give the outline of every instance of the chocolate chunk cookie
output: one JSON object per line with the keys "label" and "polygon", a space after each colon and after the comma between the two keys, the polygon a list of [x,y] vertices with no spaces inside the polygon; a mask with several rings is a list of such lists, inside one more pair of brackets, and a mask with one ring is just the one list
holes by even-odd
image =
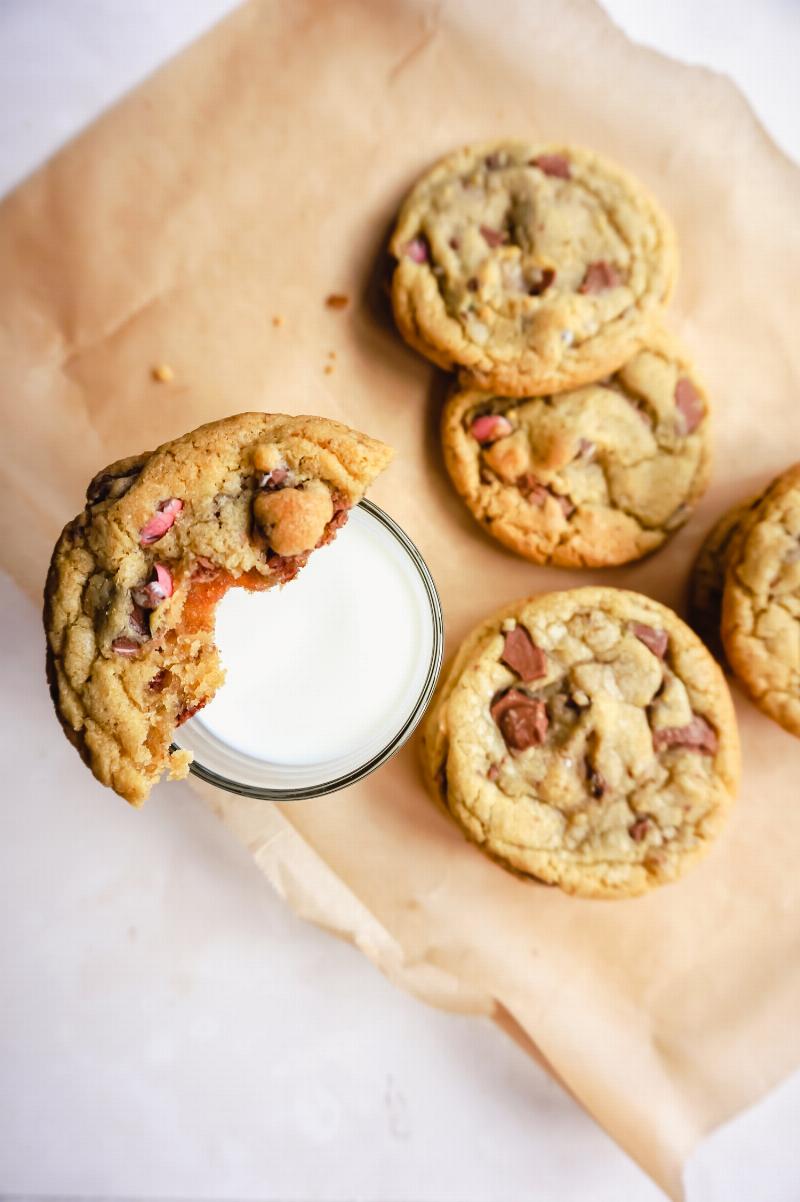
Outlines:
{"label": "chocolate chunk cookie", "polygon": [[756,704],[789,732],[800,737],[800,462],[783,473],[757,499],[735,507],[719,521],[708,537],[696,562],[693,579],[693,611],[708,630],[720,623],[723,649],[730,667],[746,687]]}
{"label": "chocolate chunk cookie", "polygon": [[149,453],[121,460],[97,475],[88,487],[86,508],[64,530],[54,550],[45,590],[44,622],[47,638],[47,669],[54,703],[63,727],[97,778],[138,806],[166,768],[172,778],[187,775],[190,752],[169,753],[173,730],[207,703],[225,678],[214,642],[214,611],[217,603],[231,585],[264,590],[293,579],[313,550],[329,541],[392,455],[388,446],[325,418],[249,413],[208,424]]}
{"label": "chocolate chunk cookie", "polygon": [[721,670],[696,636],[672,611],[645,596],[611,588],[583,588],[519,601],[482,623],[464,642],[426,718],[422,755],[429,786],[471,840],[506,867],[585,896],[625,898],[677,879],[718,833],[735,794],[740,770],[738,735],[731,701]]}
{"label": "chocolate chunk cookie", "polygon": [[393,308],[400,331],[411,345],[443,368],[463,368],[464,386],[514,396],[537,395],[575,387],[614,372],[640,347],[672,290],[677,266],[676,242],[670,224],[641,186],[617,167],[586,150],[504,141],[464,148],[443,159],[419,181],[403,205],[389,248],[397,262],[392,281]]}
{"label": "chocolate chunk cookie", "polygon": [[710,427],[708,401],[692,367],[673,339],[661,332],[613,376],[580,389],[541,397],[517,399],[460,389],[451,396],[443,412],[442,435],[445,463],[457,490],[482,526],[503,544],[536,563],[570,566],[608,566],[630,562],[658,548],[686,519],[707,485],[710,471]]}

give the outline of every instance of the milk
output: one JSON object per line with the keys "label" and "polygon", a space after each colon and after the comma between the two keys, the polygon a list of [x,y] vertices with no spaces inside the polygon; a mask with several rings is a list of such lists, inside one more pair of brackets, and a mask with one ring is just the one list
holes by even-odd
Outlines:
{"label": "milk", "polygon": [[441,615],[432,582],[413,547],[377,508],[356,507],[332,543],[315,551],[298,577],[285,586],[257,594],[233,587],[218,604],[215,637],[227,678],[210,704],[176,734],[179,745],[193,750],[198,763],[231,781],[257,789],[296,791],[325,784],[359,769],[388,748],[420,706],[422,694],[430,695],[441,658]]}

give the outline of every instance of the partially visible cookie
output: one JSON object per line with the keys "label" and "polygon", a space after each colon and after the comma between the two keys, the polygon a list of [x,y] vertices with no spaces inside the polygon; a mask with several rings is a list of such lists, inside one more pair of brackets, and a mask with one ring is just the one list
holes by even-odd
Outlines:
{"label": "partially visible cookie", "polygon": [[722,825],[739,784],[740,756],[734,709],[721,670],[696,636],[671,610],[640,594],[611,588],[584,588],[521,600],[480,624],[465,640],[425,719],[423,763],[430,791],[478,846],[506,867],[587,897],[627,897],[676,879],[705,850]]}
{"label": "partially visible cookie", "polygon": [[393,307],[400,331],[411,345],[445,369],[463,368],[464,386],[516,397],[569,389],[607,375],[631,357],[648,335],[673,287],[678,261],[673,227],[640,184],[613,164],[586,150],[506,140],[460,149],[440,161],[419,180],[402,207],[389,248],[396,261],[392,284]]}
{"label": "partially visible cookie", "polygon": [[690,581],[689,608],[690,623],[719,661],[724,663],[725,659],[720,630],[723,592],[728,553],[740,522],[744,515],[761,500],[760,496],[736,505],[722,515],[708,533],[695,560]]}
{"label": "partially visible cookie", "polygon": [[47,670],[54,703],[65,731],[97,778],[137,806],[166,769],[172,779],[188,772],[189,752],[169,752],[174,729],[207,703],[225,678],[214,642],[214,613],[217,602],[232,585],[265,590],[294,578],[315,548],[329,542],[391,456],[389,447],[330,419],[249,413],[210,423],[151,452],[121,460],[99,473],[89,485],[85,510],[66,526],[54,550],[45,590],[44,622],[47,638]]}
{"label": "partially visible cookie", "polygon": [[466,390],[455,391],[445,406],[441,427],[445,464],[457,490],[482,526],[503,544],[536,563],[570,566],[608,566],[630,562],[658,548],[686,519],[707,485],[710,471],[710,428],[708,398],[691,364],[672,338],[661,332],[611,377],[577,390],[547,396],[517,399]]}
{"label": "partially visible cookie", "polygon": [[725,578],[722,601],[721,636],[728,662],[760,708],[792,734],[800,737],[800,462],[781,474],[768,488],[758,503],[741,515],[725,559]]}

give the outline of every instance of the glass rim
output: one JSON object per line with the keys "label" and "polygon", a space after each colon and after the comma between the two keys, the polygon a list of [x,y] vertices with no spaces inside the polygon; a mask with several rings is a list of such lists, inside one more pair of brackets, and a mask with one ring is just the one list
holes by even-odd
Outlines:
{"label": "glass rim", "polygon": [[[357,506],[378,521],[396,540],[411,560],[422,582],[430,608],[432,628],[432,649],[427,671],[422,687],[415,703],[400,729],[382,748],[361,765],[331,780],[295,788],[273,788],[231,779],[193,759],[188,767],[191,775],[219,789],[253,799],[287,802],[324,796],[355,784],[369,775],[391,758],[407,741],[416,728],[425,712],[435,689],[441,670],[444,652],[444,617],[440,598],[431,573],[418,548],[402,528],[382,509],[371,500],[363,499]],[[180,745],[173,742],[171,750],[180,750]]]}

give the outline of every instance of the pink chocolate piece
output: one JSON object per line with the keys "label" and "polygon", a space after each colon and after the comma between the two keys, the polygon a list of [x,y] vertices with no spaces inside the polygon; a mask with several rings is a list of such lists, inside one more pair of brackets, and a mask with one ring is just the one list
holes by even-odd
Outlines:
{"label": "pink chocolate piece", "polygon": [[666,631],[654,628],[642,623],[635,622],[631,624],[631,632],[658,658],[663,660],[669,644],[669,637]]}
{"label": "pink chocolate piece", "polygon": [[695,714],[690,723],[682,727],[671,727],[658,729],[653,731],[653,742],[654,748],[657,752],[674,747],[683,747],[712,755],[716,754],[718,747],[718,735],[712,726],[700,715]]}
{"label": "pink chocolate piece", "polygon": [[123,656],[130,657],[138,653],[141,649],[141,644],[134,639],[123,636],[117,638],[112,642],[111,647],[112,651]]}
{"label": "pink chocolate piece", "polygon": [[622,282],[622,277],[617,268],[605,261],[601,260],[588,265],[583,281],[578,290],[581,294],[596,294],[616,286]]}
{"label": "pink chocolate piece", "polygon": [[542,744],[546,737],[548,726],[548,718],[544,701],[512,688],[492,703],[490,711],[509,749],[516,751],[522,751],[532,746]]}
{"label": "pink chocolate piece", "polygon": [[530,160],[531,165],[538,167],[545,175],[563,179],[569,179],[571,175],[571,166],[569,161],[565,156],[557,154],[544,154]]}
{"label": "pink chocolate piece", "polygon": [[516,479],[516,485],[524,497],[532,503],[538,506],[542,506],[550,494],[548,489],[537,480],[533,473],[527,472]]}
{"label": "pink chocolate piece", "polygon": [[641,816],[634,821],[632,825],[628,828],[628,832],[632,840],[637,843],[642,841],[645,837],[651,825],[651,821],[649,817],[645,816]]}
{"label": "pink chocolate piece", "polygon": [[683,420],[683,428],[686,435],[693,432],[701,422],[704,416],[704,408],[701,398],[691,380],[683,376],[677,382],[674,393],[675,402]]}
{"label": "pink chocolate piece", "polygon": [[500,659],[526,683],[545,676],[547,672],[547,658],[545,652],[534,643],[525,627],[518,625],[511,630],[505,633],[504,648]]}
{"label": "pink chocolate piece", "polygon": [[504,416],[496,414],[485,414],[474,419],[470,427],[470,434],[482,445],[487,445],[512,433],[513,429],[511,422]]}
{"label": "pink chocolate piece", "polygon": [[487,770],[487,778],[490,782],[494,782],[498,779],[500,772],[500,765],[497,763],[492,763]]}
{"label": "pink chocolate piece", "polygon": [[499,231],[484,225],[480,225],[480,232],[487,244],[492,248],[497,247],[505,243],[507,239],[507,235],[503,231]]}
{"label": "pink chocolate piece", "polygon": [[156,512],[140,530],[140,545],[145,546],[150,545],[160,540],[169,530],[184,508],[183,501],[177,498],[171,498],[160,503]]}
{"label": "pink chocolate piece", "polygon": [[155,563],[153,569],[153,576],[149,582],[143,586],[134,590],[133,594],[135,602],[144,609],[154,610],[164,599],[172,596],[174,589],[173,579],[170,571],[164,564]]}
{"label": "pink chocolate piece", "polygon": [[421,264],[427,261],[429,256],[427,243],[425,239],[421,237],[415,237],[405,244],[403,251],[404,255],[416,263]]}

